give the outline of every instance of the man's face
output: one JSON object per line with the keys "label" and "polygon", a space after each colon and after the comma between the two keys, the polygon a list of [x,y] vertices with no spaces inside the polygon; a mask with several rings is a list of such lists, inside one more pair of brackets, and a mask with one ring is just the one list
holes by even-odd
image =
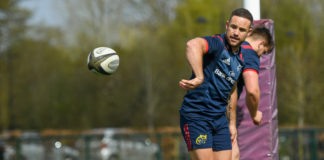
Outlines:
{"label": "man's face", "polygon": [[232,48],[235,49],[237,49],[245,39],[250,31],[251,31],[250,26],[251,22],[247,19],[242,17],[237,16],[233,16],[231,19],[231,21],[226,23],[226,36],[227,40]]}

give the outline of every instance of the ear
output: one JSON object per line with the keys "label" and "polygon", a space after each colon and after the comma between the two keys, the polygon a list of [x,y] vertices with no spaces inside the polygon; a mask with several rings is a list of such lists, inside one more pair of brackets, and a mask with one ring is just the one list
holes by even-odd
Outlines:
{"label": "ear", "polygon": [[251,26],[248,31],[248,36],[250,36],[252,32],[252,31],[253,30]]}
{"label": "ear", "polygon": [[226,31],[228,29],[229,25],[229,21],[226,21]]}
{"label": "ear", "polygon": [[257,48],[255,49],[259,50],[264,43],[264,41],[262,40],[255,40],[254,42]]}
{"label": "ear", "polygon": [[259,57],[263,54],[264,50],[264,46],[265,48],[264,43],[266,41],[262,40],[258,40],[257,42],[256,40],[257,47],[256,51]]}
{"label": "ear", "polygon": [[259,45],[264,45],[265,44],[265,40],[260,40],[258,44]]}

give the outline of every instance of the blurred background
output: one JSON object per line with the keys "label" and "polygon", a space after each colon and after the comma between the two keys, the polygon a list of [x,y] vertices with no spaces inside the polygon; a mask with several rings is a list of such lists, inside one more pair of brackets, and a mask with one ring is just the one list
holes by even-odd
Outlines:
{"label": "blurred background", "polygon": [[[226,22],[232,10],[242,7],[242,0],[96,0],[0,0],[0,130],[4,143],[12,144],[12,151],[17,159],[27,158],[23,154],[22,142],[13,137],[31,137],[33,143],[39,137],[51,144],[52,149],[44,148],[39,152],[60,148],[60,154],[65,144],[72,144],[69,140],[73,139],[74,148],[78,138],[82,137],[85,148],[91,149],[89,137],[79,136],[90,130],[95,139],[104,140],[108,128],[129,128],[133,131],[122,131],[122,137],[135,130],[145,132],[145,137],[141,142],[144,146],[160,144],[161,135],[151,135],[157,131],[178,133],[178,110],[185,92],[178,87],[178,80],[191,76],[191,70],[185,58],[185,43],[195,37],[215,34],[224,32]],[[324,56],[323,52],[324,32],[324,0],[273,0],[271,1],[261,1],[261,19],[273,19],[275,28],[278,113],[279,127],[283,128],[281,134],[285,136],[278,141],[287,142],[287,137],[302,128],[312,135],[307,144],[314,142],[316,153],[309,152],[311,158],[315,153],[315,159],[321,159],[317,150],[324,147],[320,142],[324,122],[324,100],[321,96],[324,92]],[[87,70],[86,59],[92,48],[106,46],[115,49],[120,57],[120,66],[115,74],[108,76],[98,76]],[[151,151],[160,159],[186,159],[188,155],[168,157],[161,152]],[[162,142],[172,142],[175,138],[181,140],[178,135],[168,134],[171,138]],[[67,153],[74,155],[86,152],[79,149]],[[288,155],[291,151],[282,151],[282,155],[287,154],[284,158],[295,159]],[[83,159],[93,159],[90,154],[84,154]],[[171,144],[179,146],[184,145],[179,142]],[[75,136],[61,139],[68,134]],[[129,146],[137,144],[132,140]],[[100,131],[93,129],[106,128]],[[295,145],[292,139],[289,144]],[[122,159],[120,154],[117,158]]]}

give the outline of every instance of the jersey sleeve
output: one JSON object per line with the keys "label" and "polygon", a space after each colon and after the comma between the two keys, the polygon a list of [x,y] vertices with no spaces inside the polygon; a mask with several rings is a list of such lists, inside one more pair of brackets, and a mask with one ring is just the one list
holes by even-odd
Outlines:
{"label": "jersey sleeve", "polygon": [[220,36],[216,35],[214,36],[206,36],[201,38],[205,39],[206,45],[206,51],[205,49],[204,54],[209,54],[216,53],[216,52],[221,50],[223,46],[222,38]]}
{"label": "jersey sleeve", "polygon": [[255,51],[251,49],[246,49],[242,51],[246,53],[243,53],[244,59],[245,64],[243,68],[243,72],[248,71],[254,71],[258,73],[259,73],[260,61],[259,57]]}

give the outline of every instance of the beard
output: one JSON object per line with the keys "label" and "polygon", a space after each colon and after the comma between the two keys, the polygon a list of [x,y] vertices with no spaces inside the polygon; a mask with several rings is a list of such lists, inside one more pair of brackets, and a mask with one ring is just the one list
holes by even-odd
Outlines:
{"label": "beard", "polygon": [[240,43],[244,43],[243,42],[240,38],[229,35],[226,36],[228,42],[232,48],[237,48],[242,44]]}

